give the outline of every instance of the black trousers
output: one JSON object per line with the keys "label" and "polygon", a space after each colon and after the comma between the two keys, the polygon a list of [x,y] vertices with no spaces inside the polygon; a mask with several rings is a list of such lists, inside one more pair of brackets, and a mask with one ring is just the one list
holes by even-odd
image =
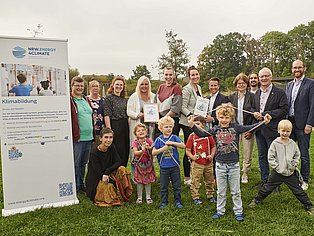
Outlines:
{"label": "black trousers", "polygon": [[129,130],[128,119],[124,119],[114,120],[110,119],[111,125],[111,127],[114,133],[114,137],[113,142],[122,161],[122,165],[126,167],[128,162],[129,156],[130,145]]}
{"label": "black trousers", "polygon": [[[190,177],[190,162],[185,152],[184,153],[183,163],[184,173],[184,177]],[[189,136],[192,132],[192,129],[191,131],[190,127],[180,124],[180,128],[183,130],[184,138],[184,143],[186,144],[187,141]]]}
{"label": "black trousers", "polygon": [[268,180],[263,186],[260,190],[255,198],[256,202],[260,202],[264,199],[270,194],[271,194],[274,189],[279,186],[283,183],[285,183],[296,197],[304,206],[307,210],[313,207],[313,205],[310,200],[308,196],[301,187],[301,184],[297,175],[297,174],[296,170],[291,176],[284,176],[278,173],[274,170],[272,170],[271,174],[268,179]]}

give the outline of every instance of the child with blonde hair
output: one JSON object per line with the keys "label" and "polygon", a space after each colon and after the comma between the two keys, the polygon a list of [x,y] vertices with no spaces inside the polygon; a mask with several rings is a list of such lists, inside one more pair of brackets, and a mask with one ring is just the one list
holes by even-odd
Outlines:
{"label": "child with blonde hair", "polygon": [[174,120],[169,116],[165,116],[160,119],[158,123],[158,127],[162,134],[158,137],[156,139],[153,145],[153,149],[152,153],[154,156],[157,155],[159,166],[160,164],[160,179],[161,195],[161,199],[162,205],[158,208],[163,209],[168,205],[168,187],[170,180],[172,183],[174,196],[175,206],[179,209],[184,207],[181,203],[181,191],[180,168],[180,162],[178,150],[177,148],[185,148],[185,146],[181,139],[176,135],[172,134],[173,129],[174,125]]}
{"label": "child with blonde hair", "polygon": [[299,178],[300,174],[297,169],[297,166],[300,159],[300,153],[299,149],[297,145],[293,140],[289,138],[291,134],[292,130],[292,123],[288,120],[281,120],[278,125],[278,133],[281,135],[275,139],[270,146],[268,153],[268,161],[270,165],[273,169],[267,181],[260,190],[257,195],[252,201],[249,206],[252,208],[261,203],[272,191],[283,183],[285,183],[296,197],[304,206],[305,209],[309,215],[314,215],[314,210],[313,205],[310,200],[308,196],[305,192],[301,187],[302,183]]}
{"label": "child with blonde hair", "polygon": [[[190,126],[194,132],[200,137],[206,137],[210,135],[213,135],[215,139],[217,147],[217,151],[215,156],[216,162],[216,166],[217,196],[217,212],[211,217],[214,219],[219,219],[225,214],[226,196],[227,186],[229,185],[233,203],[233,210],[237,221],[242,221],[244,220],[242,203],[240,185],[240,174],[239,153],[238,149],[239,143],[239,134],[246,132],[260,125],[262,122],[252,125],[243,126],[233,122],[235,115],[232,105],[230,104],[223,104],[217,107],[216,116],[218,120],[219,124],[214,126],[213,128],[208,131],[207,130],[196,128],[193,115],[188,121]],[[264,122],[266,123],[270,121],[271,117],[267,114],[264,118]]]}
{"label": "child with blonde hair", "polygon": [[134,131],[135,139],[132,143],[132,148],[134,156],[133,162],[134,164],[134,182],[137,183],[137,198],[136,203],[141,205],[142,201],[143,188],[145,185],[146,199],[147,204],[152,204],[153,202],[151,195],[151,183],[156,180],[153,162],[153,157],[151,152],[153,141],[152,139],[147,137],[148,133],[147,129],[145,125],[140,123],[134,127]]}

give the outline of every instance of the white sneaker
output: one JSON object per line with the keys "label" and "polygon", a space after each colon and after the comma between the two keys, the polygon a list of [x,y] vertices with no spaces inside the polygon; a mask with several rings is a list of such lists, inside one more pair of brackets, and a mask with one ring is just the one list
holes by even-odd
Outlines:
{"label": "white sneaker", "polygon": [[248,175],[245,173],[243,173],[241,181],[243,184],[247,184],[248,182]]}
{"label": "white sneaker", "polygon": [[301,187],[304,191],[308,190],[308,183],[304,181],[303,182]]}
{"label": "white sneaker", "polygon": [[189,185],[190,187],[191,183],[191,179],[187,180],[184,180],[184,183],[185,185]]}
{"label": "white sneaker", "polygon": [[142,199],[139,198],[136,200],[136,204],[142,204]]}

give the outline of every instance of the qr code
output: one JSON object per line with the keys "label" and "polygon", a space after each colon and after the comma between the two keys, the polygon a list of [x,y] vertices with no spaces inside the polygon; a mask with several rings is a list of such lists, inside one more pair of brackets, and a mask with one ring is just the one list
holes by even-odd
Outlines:
{"label": "qr code", "polygon": [[63,183],[59,184],[59,196],[62,197],[73,195],[73,183],[71,182],[69,183]]}

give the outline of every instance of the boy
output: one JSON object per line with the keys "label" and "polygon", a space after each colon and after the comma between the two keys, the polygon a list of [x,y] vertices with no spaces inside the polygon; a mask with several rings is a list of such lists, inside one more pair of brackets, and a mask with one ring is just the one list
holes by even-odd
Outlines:
{"label": "boy", "polygon": [[162,133],[155,141],[153,145],[152,155],[157,155],[159,166],[160,164],[160,177],[161,195],[161,199],[162,203],[159,209],[164,209],[168,204],[168,190],[169,180],[171,180],[173,187],[175,206],[179,209],[184,207],[181,203],[180,172],[180,165],[179,154],[177,148],[185,148],[185,146],[181,139],[177,135],[171,134],[174,126],[174,120],[170,116],[166,116],[161,118],[158,122],[158,128]]}
{"label": "boy", "polygon": [[[262,122],[252,125],[243,126],[235,123],[231,123],[235,116],[234,110],[231,104],[223,104],[217,107],[216,116],[218,120],[219,124],[214,126],[213,128],[208,131],[198,129],[194,124],[194,119],[193,115],[189,121],[189,125],[196,134],[201,137],[205,137],[211,135],[215,137],[217,148],[216,157],[215,155],[216,165],[217,197],[217,212],[211,217],[214,219],[219,219],[224,215],[225,211],[227,185],[229,184],[231,194],[234,207],[233,208],[235,215],[236,221],[244,221],[240,184],[240,176],[239,153],[238,149],[239,141],[239,134],[250,130],[260,125]],[[267,114],[264,118],[264,122],[266,123],[270,121],[271,117]]]}
{"label": "boy", "polygon": [[267,181],[260,190],[257,195],[252,201],[249,205],[252,208],[261,203],[275,188],[279,186],[284,182],[289,188],[300,202],[303,204],[305,209],[309,215],[314,215],[314,210],[313,205],[310,201],[307,194],[302,189],[298,171],[296,170],[300,157],[300,153],[299,149],[297,145],[293,140],[289,138],[292,130],[292,123],[288,120],[281,120],[278,125],[278,132],[281,136],[274,140],[270,146],[268,153],[268,161],[270,165],[273,169]]}
{"label": "boy", "polygon": [[[192,160],[191,169],[192,183],[190,188],[193,201],[196,205],[203,204],[199,197],[199,193],[200,183],[202,176],[204,177],[205,186],[207,199],[214,204],[216,201],[214,197],[214,185],[215,181],[213,173],[213,158],[215,154],[216,150],[216,145],[214,140],[212,136],[204,137],[199,137],[193,132],[189,137],[186,144],[186,154],[188,158]],[[204,117],[199,116],[194,119],[195,124],[202,128],[204,128],[206,121]]]}

